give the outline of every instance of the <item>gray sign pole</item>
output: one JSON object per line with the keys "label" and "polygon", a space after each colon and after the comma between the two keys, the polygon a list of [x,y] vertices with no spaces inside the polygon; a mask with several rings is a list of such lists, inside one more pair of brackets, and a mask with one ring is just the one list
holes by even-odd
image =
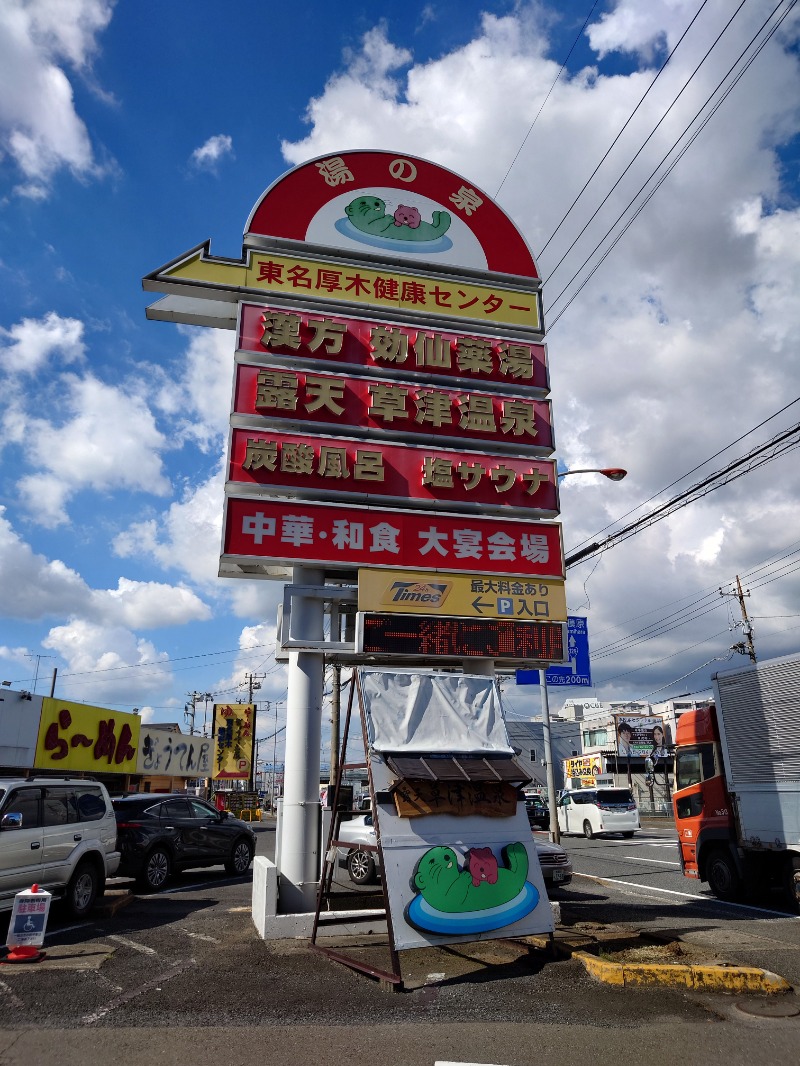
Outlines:
{"label": "gray sign pole", "polygon": [[546,676],[546,669],[539,670],[540,677],[541,701],[543,733],[546,767],[546,776],[550,822],[550,838],[553,843],[560,843],[560,835],[557,814],[557,806],[553,764],[548,694]]}
{"label": "gray sign pole", "polygon": [[[319,652],[289,651],[285,765],[281,836],[277,851],[280,857],[279,910],[285,913],[309,913],[315,911],[319,866],[319,832],[320,802],[319,798],[321,718],[324,676],[324,656]],[[321,641],[324,636],[324,602],[319,599],[302,597],[295,600],[292,612],[292,636],[298,639]],[[324,572],[296,565],[292,572],[292,584],[320,586],[324,583]]]}

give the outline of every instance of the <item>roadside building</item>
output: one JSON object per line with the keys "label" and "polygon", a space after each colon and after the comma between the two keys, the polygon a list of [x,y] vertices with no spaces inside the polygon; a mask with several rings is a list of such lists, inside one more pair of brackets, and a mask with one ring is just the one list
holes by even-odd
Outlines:
{"label": "roadside building", "polygon": [[[543,723],[540,718],[527,721],[507,721],[506,725],[511,745],[518,750],[517,761],[532,779],[532,784],[526,787],[545,796],[547,792]],[[555,789],[559,790],[565,788],[564,773],[564,761],[580,753],[580,728],[576,723],[554,719],[551,723],[551,744]]]}
{"label": "roadside building", "polygon": [[205,785],[213,763],[213,743],[209,738],[182,734],[178,726],[145,724],[137,714],[36,695],[3,687],[0,691],[0,775],[91,777],[102,782],[113,796],[140,791],[166,792],[193,789]]}

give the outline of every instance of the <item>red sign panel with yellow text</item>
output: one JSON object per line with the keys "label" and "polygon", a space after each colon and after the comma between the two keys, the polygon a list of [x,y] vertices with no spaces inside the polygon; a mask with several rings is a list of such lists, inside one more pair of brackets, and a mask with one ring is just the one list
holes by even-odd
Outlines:
{"label": "red sign panel with yellow text", "polygon": [[48,698],[43,698],[35,761],[35,768],[61,771],[90,771],[98,773],[136,773],[141,719],[137,715]]}
{"label": "red sign panel with yellow text", "polygon": [[436,388],[428,384],[361,378],[341,374],[313,373],[290,368],[266,367],[243,363],[237,366],[234,400],[234,414],[263,417],[273,422],[314,425],[325,431],[329,425],[352,430],[379,431],[396,436],[453,437],[476,443],[485,442],[508,444],[520,452],[534,451],[548,453],[553,449],[550,402],[519,395],[495,395],[473,390]]}
{"label": "red sign panel with yellow text", "polygon": [[334,563],[344,568],[385,567],[419,570],[564,577],[561,525],[554,523],[422,512],[290,501],[230,497],[226,499],[223,553],[230,556],[256,558],[288,566],[300,562],[323,565]]}
{"label": "red sign panel with yellow text", "polygon": [[238,345],[241,351],[270,355],[305,366],[317,362],[376,370],[382,373],[401,372],[404,376],[421,375],[427,383],[433,378],[462,378],[478,384],[491,382],[518,389],[548,390],[546,351],[544,344],[425,328],[249,304],[242,304],[240,310]]}
{"label": "red sign panel with yellow text", "polygon": [[229,480],[259,486],[272,495],[306,496],[315,499],[351,497],[365,503],[378,498],[397,501],[411,500],[414,504],[491,511],[533,510],[553,517],[558,512],[555,463],[544,459],[449,451],[436,448],[360,441],[331,437],[319,438],[285,433],[256,433],[250,430],[234,429],[231,437]]}

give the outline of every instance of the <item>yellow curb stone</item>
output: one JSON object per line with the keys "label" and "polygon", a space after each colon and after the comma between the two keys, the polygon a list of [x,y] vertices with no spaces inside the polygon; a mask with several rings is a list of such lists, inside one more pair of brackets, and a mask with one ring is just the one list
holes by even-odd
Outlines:
{"label": "yellow curb stone", "polygon": [[575,951],[573,957],[581,962],[588,973],[605,983],[618,986],[628,986],[658,984],[701,991],[786,993],[791,990],[791,985],[778,975],[771,972],[751,967],[655,964],[621,964],[601,959],[585,952]]}
{"label": "yellow curb stone", "polygon": [[626,963],[621,966],[624,975],[623,982],[626,986],[658,984],[690,989],[695,987],[693,970],[691,966],[666,964],[630,964]]}
{"label": "yellow curb stone", "polygon": [[692,967],[695,980],[694,988],[698,990],[720,990],[732,992],[756,991],[754,992],[782,993],[790,991],[791,985],[777,974],[757,968],[747,967],[720,967],[699,965]]}
{"label": "yellow curb stone", "polygon": [[580,961],[591,975],[608,984],[624,986],[624,969],[620,964],[608,962],[584,952],[574,952],[572,957]]}

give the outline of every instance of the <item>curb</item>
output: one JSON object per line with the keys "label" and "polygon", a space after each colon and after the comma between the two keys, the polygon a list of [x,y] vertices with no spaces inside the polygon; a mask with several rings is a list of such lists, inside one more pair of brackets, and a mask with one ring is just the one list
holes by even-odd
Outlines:
{"label": "curb", "polygon": [[699,965],[619,963],[604,960],[583,951],[574,951],[571,956],[580,961],[588,973],[605,983],[622,987],[631,987],[639,985],[666,985],[698,991],[713,991],[734,993],[757,992],[772,994],[790,992],[792,986],[777,974],[759,968],[716,965]]}

